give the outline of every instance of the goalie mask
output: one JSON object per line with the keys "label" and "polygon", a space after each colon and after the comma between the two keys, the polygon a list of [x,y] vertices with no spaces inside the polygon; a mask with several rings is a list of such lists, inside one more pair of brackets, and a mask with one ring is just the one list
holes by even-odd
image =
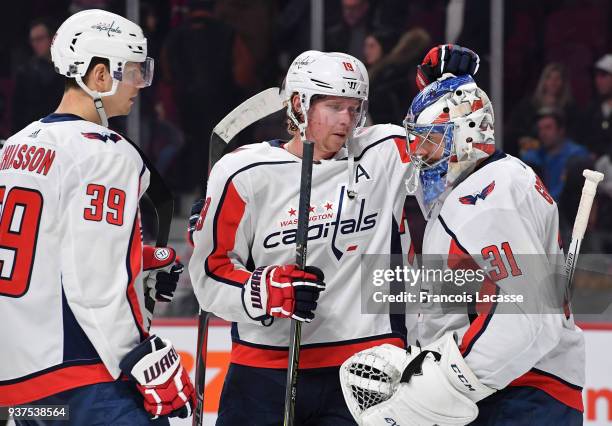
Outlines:
{"label": "goalie mask", "polygon": [[443,201],[446,194],[473,170],[479,161],[491,155],[495,151],[494,128],[494,117],[492,105],[486,93],[477,86],[471,76],[462,76],[456,77],[450,76],[429,85],[415,97],[404,121],[409,147],[410,157],[417,173],[419,182],[416,195],[425,218],[429,219],[436,203]]}
{"label": "goalie mask", "polygon": [[[147,41],[141,28],[136,24],[116,14],[102,10],[93,9],[79,12],[69,17],[58,29],[51,45],[51,56],[56,72],[66,77],[75,79],[80,88],[84,90],[93,100],[103,125],[108,126],[107,116],[101,101],[101,97],[114,95],[120,82],[140,88],[150,86],[153,76],[154,64],[153,59],[147,56]],[[86,86],[83,79],[94,56],[109,60],[109,69],[113,82],[110,90],[102,93],[92,90]]]}

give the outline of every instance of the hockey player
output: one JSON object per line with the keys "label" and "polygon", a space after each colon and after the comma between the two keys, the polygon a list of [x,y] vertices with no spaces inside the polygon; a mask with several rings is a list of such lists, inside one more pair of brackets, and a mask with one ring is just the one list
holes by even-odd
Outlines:
{"label": "hockey player", "polygon": [[[403,318],[383,312],[373,315],[363,314],[359,303],[362,280],[361,254],[407,253],[410,244],[403,208],[405,195],[404,180],[410,166],[402,128],[391,124],[361,128],[367,110],[368,77],[362,62],[346,54],[308,51],[298,56],[289,67],[285,82],[288,124],[292,139],[288,142],[276,140],[245,146],[222,158],[211,171],[206,199],[193,235],[195,246],[189,268],[196,295],[202,308],[232,322],[232,345],[231,363],[222,393],[217,425],[282,424],[288,357],[290,318],[303,322],[295,424],[339,425],[355,424],[342,398],[338,377],[338,366],[354,352],[384,343],[400,348],[404,346],[405,331]],[[302,144],[304,136],[314,142],[314,158],[309,220],[308,267],[302,271],[294,265]]]}
{"label": "hockey player", "polygon": [[[479,293],[494,296],[522,293],[528,300],[505,303],[494,301],[465,306],[465,314],[428,311],[417,324],[409,324],[409,341],[421,343],[425,349],[412,348],[407,352],[386,345],[360,353],[347,361],[341,373],[347,403],[360,424],[376,425],[399,424],[465,424],[475,419],[473,425],[575,425],[582,424],[582,404],[581,391],[584,381],[584,344],[581,330],[575,326],[571,313],[555,302],[554,288],[546,285],[554,275],[563,253],[559,245],[557,206],[536,174],[520,160],[495,149],[493,108],[485,92],[478,87],[471,77],[448,75],[426,87],[413,101],[405,121],[410,147],[411,160],[419,174],[418,199],[427,221],[422,254],[449,255],[447,268],[466,267],[488,271]],[[389,399],[382,398],[371,404],[364,404],[373,389],[379,389],[383,378],[393,376],[392,383],[382,383]],[[386,372],[377,377],[369,370],[365,379],[368,366]]]}
{"label": "hockey player", "polygon": [[193,388],[176,352],[169,341],[149,335],[143,324],[143,284],[154,292],[158,300],[171,300],[182,267],[171,248],[142,247],[138,202],[149,185],[150,173],[136,148],[123,137],[107,128],[107,117],[127,115],[140,89],[150,85],[153,74],[153,60],[147,57],[147,43],[139,26],[120,16],[102,10],[87,10],[69,17],[58,30],[51,49],[55,69],[66,78],[66,89],[56,113],[32,123],[9,139],[0,156],[0,320],[0,405],[66,405],[71,424],[169,424],[166,415],[188,416],[193,399]]}

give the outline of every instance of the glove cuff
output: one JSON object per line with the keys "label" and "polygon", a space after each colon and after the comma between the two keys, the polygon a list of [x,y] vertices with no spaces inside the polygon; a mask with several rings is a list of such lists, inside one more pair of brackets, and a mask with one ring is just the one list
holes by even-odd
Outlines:
{"label": "glove cuff", "polygon": [[450,332],[437,341],[432,343],[425,348],[439,352],[441,355],[441,368],[446,374],[449,381],[455,389],[465,395],[473,402],[477,402],[496,392],[496,389],[491,388],[481,383],[477,377],[472,371],[461,354],[454,338],[454,333]]}
{"label": "glove cuff", "polygon": [[156,247],[148,245],[143,245],[143,271],[155,270],[165,268],[173,264],[177,257],[174,249],[170,247]]}
{"label": "glove cuff", "polygon": [[248,316],[255,321],[262,321],[271,317],[268,314],[268,289],[267,285],[268,279],[268,274],[277,266],[274,265],[270,266],[264,266],[257,268],[252,272],[251,276],[242,289],[242,301],[243,307]]}
{"label": "glove cuff", "polygon": [[128,353],[120,363],[121,370],[132,379],[142,386],[155,386],[163,384],[169,380],[180,365],[180,358],[170,341],[161,338],[157,336],[152,336],[143,342]]}

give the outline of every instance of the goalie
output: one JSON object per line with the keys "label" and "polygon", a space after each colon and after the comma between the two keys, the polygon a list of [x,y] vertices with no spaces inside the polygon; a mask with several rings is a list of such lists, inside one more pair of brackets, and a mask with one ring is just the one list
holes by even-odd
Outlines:
{"label": "goalie", "polygon": [[[417,198],[427,221],[422,254],[446,254],[460,257],[462,264],[489,271],[480,290],[489,294],[508,294],[522,289],[530,301],[529,305],[494,303],[481,305],[479,310],[449,315],[439,311],[422,315],[418,324],[407,323],[409,341],[423,343],[423,348],[412,347],[407,351],[385,345],[360,352],[344,362],[340,373],[344,396],[351,412],[359,424],[370,425],[524,425],[582,425],[582,388],[584,381],[584,344],[582,332],[575,325],[567,304],[550,304],[558,296],[553,287],[540,284],[553,276],[562,253],[558,238],[558,208],[536,174],[518,159],[495,149],[493,108],[485,92],[479,88],[471,77],[446,75],[424,88],[414,99],[404,122],[408,137],[411,161],[417,171]],[[455,267],[449,257],[448,268]]]}

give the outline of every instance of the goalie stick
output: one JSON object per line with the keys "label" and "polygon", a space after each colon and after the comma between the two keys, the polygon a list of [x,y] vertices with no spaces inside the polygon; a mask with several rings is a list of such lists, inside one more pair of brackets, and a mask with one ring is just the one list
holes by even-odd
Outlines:
{"label": "goalie stick", "polygon": [[[211,134],[209,144],[209,172],[212,167],[222,156],[227,145],[244,129],[254,123],[284,108],[280,88],[274,87],[265,90],[244,101],[221,120],[214,128]],[[192,421],[192,426],[201,426],[203,421],[204,407],[204,395],[207,345],[209,313],[200,309],[198,316],[198,331],[195,378],[196,404]]]}
{"label": "goalie stick", "polygon": [[571,295],[572,284],[578,256],[581,244],[584,237],[594,198],[596,194],[597,186],[604,178],[603,173],[586,169],[582,172],[585,180],[576,216],[574,223],[570,245],[568,249],[564,270],[567,280],[565,299],[568,303]]}

